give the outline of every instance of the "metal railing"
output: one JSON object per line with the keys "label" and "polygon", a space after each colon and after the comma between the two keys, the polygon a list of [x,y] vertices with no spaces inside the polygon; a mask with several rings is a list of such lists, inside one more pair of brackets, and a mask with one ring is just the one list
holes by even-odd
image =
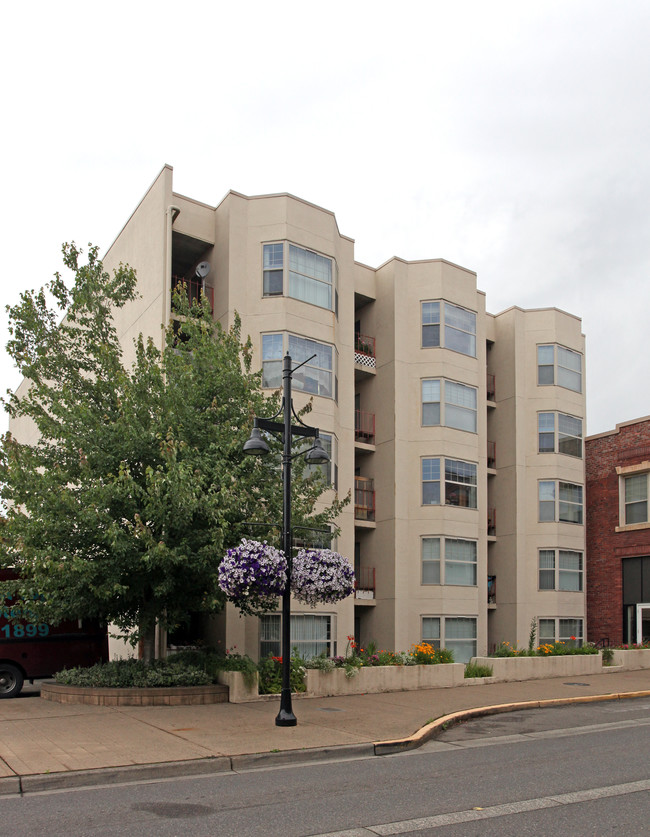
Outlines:
{"label": "metal railing", "polygon": [[370,336],[364,335],[359,333],[355,333],[355,353],[365,354],[371,357],[375,357],[375,338]]}
{"label": "metal railing", "polygon": [[375,588],[375,568],[365,567],[357,569],[354,586],[355,586],[355,591],[372,591],[374,594]]}
{"label": "metal railing", "polygon": [[487,441],[487,467],[492,469],[496,468],[496,443],[492,441]]}
{"label": "metal railing", "polygon": [[368,444],[374,444],[375,440],[375,414],[359,410],[355,410],[355,441],[362,442]]}
{"label": "metal railing", "polygon": [[491,401],[495,401],[496,390],[495,387],[495,375],[488,372],[486,376],[487,380],[487,400]]}
{"label": "metal railing", "polygon": [[487,525],[487,534],[490,536],[496,536],[496,509],[492,508],[488,508]]}
{"label": "metal railing", "polygon": [[202,293],[206,296],[210,304],[211,309],[213,309],[213,288],[209,286],[205,286],[201,280],[197,279],[186,280],[179,276],[172,276],[172,308],[173,306],[173,294],[175,289],[180,285],[185,285],[188,300],[190,305],[199,301]]}

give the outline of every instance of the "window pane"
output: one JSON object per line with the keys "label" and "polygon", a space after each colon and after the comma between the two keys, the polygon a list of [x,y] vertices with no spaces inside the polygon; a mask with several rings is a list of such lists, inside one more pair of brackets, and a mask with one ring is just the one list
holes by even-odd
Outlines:
{"label": "window pane", "polygon": [[282,360],[283,342],[283,334],[264,334],[262,340],[262,352],[263,360]]}
{"label": "window pane", "polygon": [[558,385],[572,390],[580,393],[582,390],[581,374],[568,370],[558,367]]}
{"label": "window pane", "polygon": [[559,497],[561,501],[566,501],[568,502],[582,504],[582,486],[563,482],[559,482]]}
{"label": "window pane", "polygon": [[277,243],[273,244],[266,244],[263,248],[263,263],[264,269],[281,268],[283,267],[283,251],[284,245],[281,243]]}
{"label": "window pane", "polygon": [[445,539],[445,584],[475,586],[477,582],[476,564],[477,558],[477,547],[476,542],[463,540]]}
{"label": "window pane", "polygon": [[422,422],[423,426],[440,426],[440,403],[423,403]]}
{"label": "window pane", "polygon": [[540,345],[537,352],[538,362],[539,365],[554,365],[554,345]]}
{"label": "window pane", "polygon": [[296,390],[301,390],[326,397],[332,397],[332,381],[333,351],[332,347],[289,334],[289,352],[295,365],[304,362],[312,355],[317,355],[293,374],[293,384]]}
{"label": "window pane", "polygon": [[449,326],[472,334],[476,334],[476,314],[465,309],[458,307],[447,302],[445,305],[445,326]]}
{"label": "window pane", "polygon": [[330,259],[313,252],[305,250],[294,245],[289,245],[289,295],[294,298],[311,303],[332,310],[332,263]]}
{"label": "window pane", "polygon": [[539,590],[555,590],[555,570],[539,570]]}
{"label": "window pane", "polygon": [[539,365],[538,368],[538,385],[543,386],[548,385],[552,385],[554,382],[554,370],[553,366],[543,366]]}
{"label": "window pane", "polygon": [[555,642],[555,619],[539,619],[538,641],[540,646],[541,645]]}
{"label": "window pane", "polygon": [[422,383],[422,424],[425,426],[436,426],[440,424],[440,380],[424,380]]}
{"label": "window pane", "polygon": [[557,347],[558,353],[558,366],[560,366],[579,372],[581,371],[581,355],[577,353],[560,346]]}
{"label": "window pane", "polygon": [[437,457],[432,459],[422,459],[422,466],[423,480],[427,481],[430,480],[440,480],[440,461]]}
{"label": "window pane", "polygon": [[539,555],[539,590],[555,590],[555,550],[540,550]]}
{"label": "window pane", "polygon": [[645,473],[625,478],[625,503],[647,500],[647,476]]}
{"label": "window pane", "polygon": [[263,292],[264,296],[269,296],[282,295],[283,291],[283,271],[279,270],[265,270],[263,276]]}
{"label": "window pane", "polygon": [[445,425],[451,427],[476,433],[477,425],[476,411],[477,405],[477,392],[475,388],[452,382],[446,380],[444,389],[445,393]]}
{"label": "window pane", "polygon": [[422,347],[440,347],[440,325],[422,325]]}
{"label": "window pane", "polygon": [[440,641],[440,617],[423,617],[422,622],[422,639],[426,641]]}
{"label": "window pane", "polygon": [[436,324],[440,323],[440,302],[426,302],[422,304],[422,325]]}
{"label": "window pane", "polygon": [[467,355],[472,357],[476,357],[476,340],[475,336],[447,326],[445,329],[445,348],[453,350]]}
{"label": "window pane", "polygon": [[423,505],[435,504],[436,505],[440,504],[440,482],[424,482],[422,487],[423,499],[422,498]]}
{"label": "window pane", "polygon": [[555,483],[550,481],[540,481],[538,485],[539,497],[539,518],[540,522],[547,522],[555,520]]}
{"label": "window pane", "polygon": [[563,642],[570,647],[578,647],[582,645],[583,631],[583,619],[559,619],[559,641]]}

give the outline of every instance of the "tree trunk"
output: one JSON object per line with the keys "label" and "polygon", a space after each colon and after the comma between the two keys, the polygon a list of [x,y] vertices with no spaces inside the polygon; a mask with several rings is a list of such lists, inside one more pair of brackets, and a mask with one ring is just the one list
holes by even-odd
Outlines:
{"label": "tree trunk", "polygon": [[155,623],[150,626],[141,630],[141,638],[142,658],[146,663],[151,662],[155,657]]}

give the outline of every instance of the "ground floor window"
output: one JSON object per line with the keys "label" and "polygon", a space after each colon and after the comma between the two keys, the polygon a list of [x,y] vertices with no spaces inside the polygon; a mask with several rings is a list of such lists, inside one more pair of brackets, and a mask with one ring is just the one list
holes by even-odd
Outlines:
{"label": "ground floor window", "polygon": [[472,617],[423,616],[422,621],[422,641],[428,643],[436,648],[445,648],[452,651],[454,655],[454,661],[466,663],[477,653],[477,619]]}
{"label": "ground floor window", "polygon": [[570,647],[579,647],[583,645],[583,619],[579,618],[538,618],[538,645],[551,644],[557,642],[561,642]]}
{"label": "ground floor window", "polygon": [[[328,656],[336,656],[336,644],[332,638],[333,633],[332,628],[333,617],[329,615],[317,614],[296,614],[291,616],[291,625],[290,634],[292,652],[294,648],[302,658],[309,659],[324,653]],[[282,651],[281,634],[281,614],[268,614],[260,618],[260,659],[270,656],[281,656]]]}

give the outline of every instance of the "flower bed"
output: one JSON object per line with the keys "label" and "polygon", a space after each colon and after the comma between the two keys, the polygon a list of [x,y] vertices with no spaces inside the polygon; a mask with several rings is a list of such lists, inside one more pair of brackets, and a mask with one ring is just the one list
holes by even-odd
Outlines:
{"label": "flower bed", "polygon": [[515,681],[533,679],[540,679],[563,676],[575,676],[602,673],[602,661],[600,652],[590,654],[574,654],[541,656],[483,657],[473,657],[471,663],[478,665],[492,666],[494,677],[502,681]]}

